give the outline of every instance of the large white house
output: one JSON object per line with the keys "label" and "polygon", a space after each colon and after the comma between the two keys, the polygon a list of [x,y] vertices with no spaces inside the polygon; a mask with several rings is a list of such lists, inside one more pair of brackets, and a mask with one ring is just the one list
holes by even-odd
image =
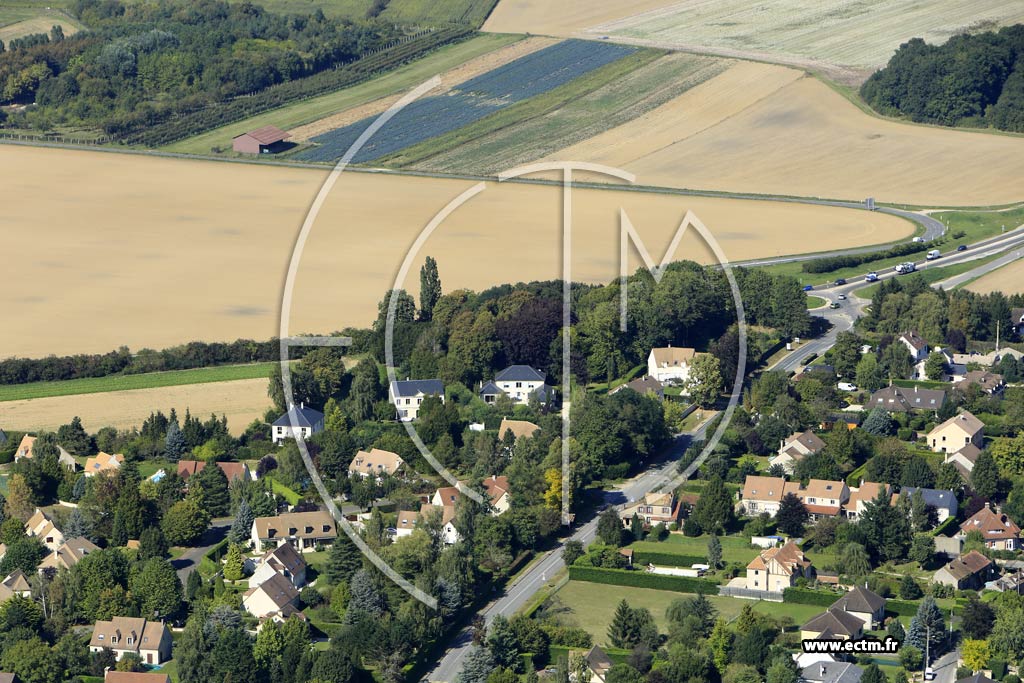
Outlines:
{"label": "large white house", "polygon": [[45,547],[51,551],[56,551],[65,543],[65,536],[54,524],[50,517],[38,508],[36,508],[35,512],[25,524],[25,535],[38,537]]}
{"label": "large white house", "polygon": [[691,366],[696,355],[695,349],[691,348],[669,346],[661,348],[652,348],[648,358],[648,375],[662,383],[685,384],[688,380]]}
{"label": "large white house", "polygon": [[397,419],[404,422],[413,421],[417,419],[420,407],[424,399],[430,396],[436,396],[444,403],[444,385],[440,379],[427,379],[425,380],[402,380],[391,382],[389,389],[389,401],[395,406]]}
{"label": "large white house", "polygon": [[278,444],[288,439],[293,439],[300,437],[304,440],[324,430],[324,414],[314,409],[305,407],[303,402],[297,409],[293,404],[287,412],[276,419],[272,426],[272,439],[274,443]]}
{"label": "large white house", "polygon": [[110,621],[97,621],[94,626],[92,637],[89,644],[89,651],[95,653],[107,648],[112,650],[119,662],[127,653],[137,654],[146,665],[158,665],[170,659],[172,651],[172,639],[170,631],[162,621],[149,621],[143,618],[115,616]]}
{"label": "large white house", "polygon": [[250,588],[255,588],[276,575],[280,575],[292,583],[293,587],[300,588],[305,584],[307,564],[303,558],[290,543],[284,543],[269,551],[259,558],[253,573],[249,578],[248,583]]}
{"label": "large white house", "polygon": [[506,395],[516,404],[528,404],[532,396],[536,396],[540,403],[547,403],[550,389],[545,383],[545,378],[544,374],[527,365],[512,365],[497,373],[493,381],[486,382],[481,388],[479,393],[485,402],[494,403],[500,395]]}
{"label": "large white house", "polygon": [[321,510],[286,513],[281,515],[255,518],[251,531],[251,540],[254,548],[259,551],[273,548],[285,543],[290,543],[296,550],[303,552],[315,550],[318,545],[330,545],[337,537],[338,533],[334,519],[329,512]]}
{"label": "large white house", "polygon": [[359,450],[349,465],[349,476],[359,476],[364,478],[372,476],[379,480],[384,475],[396,476],[404,464],[404,460],[396,453],[372,447],[369,451]]}

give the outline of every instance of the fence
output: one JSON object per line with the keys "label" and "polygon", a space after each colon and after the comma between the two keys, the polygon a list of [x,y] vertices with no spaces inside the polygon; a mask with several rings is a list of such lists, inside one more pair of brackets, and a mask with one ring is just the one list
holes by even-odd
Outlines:
{"label": "fence", "polygon": [[743,599],[762,600],[772,602],[784,602],[783,593],[779,592],[758,590],[738,587],[722,586],[719,590],[720,595]]}
{"label": "fence", "polygon": [[111,141],[110,136],[93,136],[85,138],[52,134],[34,134],[10,130],[4,130],[0,129],[0,139],[4,139],[39,143],[39,142],[63,144],[76,145],[90,145],[105,144]]}

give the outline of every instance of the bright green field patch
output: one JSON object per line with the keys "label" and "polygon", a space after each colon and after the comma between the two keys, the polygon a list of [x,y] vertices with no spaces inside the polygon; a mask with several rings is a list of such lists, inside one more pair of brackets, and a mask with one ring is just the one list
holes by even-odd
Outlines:
{"label": "bright green field patch", "polygon": [[270,480],[273,492],[286,500],[291,505],[296,505],[301,498],[300,494],[296,492],[284,484],[271,477],[266,477]]}
{"label": "bright green field patch", "polygon": [[[660,631],[664,633],[668,628],[665,611],[672,601],[689,594],[640,588],[615,586],[611,594],[608,585],[577,581],[570,581],[551,598],[551,610],[589,632],[596,643],[603,645],[608,643],[607,631],[619,601],[623,599],[633,608],[645,608],[650,611]],[[728,621],[735,619],[746,604],[752,605],[756,611],[778,618],[790,617],[794,624],[798,624],[823,611],[821,607],[786,603],[758,602],[723,596],[707,596],[718,611],[718,615]]]}
{"label": "bright green field patch", "polygon": [[416,169],[448,172],[490,174],[547,156],[578,142],[592,137],[637,118],[724,71],[727,65],[723,60],[681,53],[673,53],[653,60],[581,97],[572,100],[545,115],[513,123],[496,131],[415,164]]}
{"label": "bright green field patch", "polygon": [[[420,26],[462,23],[479,27],[495,5],[497,0],[389,0],[379,15],[380,19],[396,23]],[[259,4],[269,11],[290,14],[311,14],[319,9],[327,16],[361,20],[367,17],[367,12],[374,4],[373,0],[262,0]]]}
{"label": "bright green field patch", "polygon": [[269,376],[275,362],[224,366],[132,375],[117,375],[104,377],[0,386],[0,402],[18,400],[152,388],[260,378]]}
{"label": "bright green field patch", "polygon": [[[685,556],[705,557],[707,553],[707,547],[710,536],[690,537],[673,533],[664,541],[642,541],[634,543],[631,547],[642,557],[644,551]],[[757,548],[752,547],[746,538],[726,536],[720,538],[724,562],[749,562],[761,551]]]}
{"label": "bright green field patch", "polygon": [[443,47],[423,58],[405,65],[386,74],[346,89],[291,104],[171,144],[161,148],[166,151],[191,154],[210,154],[213,147],[230,148],[232,138],[252,129],[266,125],[273,125],[285,131],[375,100],[413,88],[428,79],[475,58],[521,40],[524,36],[499,34],[480,34],[472,39]]}
{"label": "bright green field patch", "polygon": [[1012,230],[1024,223],[1024,206],[1004,211],[959,211],[937,212],[930,215],[948,225],[948,235],[962,231],[966,233],[964,237],[953,241],[953,245],[967,244],[1000,234],[1004,227],[1006,231]]}
{"label": "bright green field patch", "polygon": [[812,296],[807,296],[807,308],[810,309],[818,308],[827,305],[828,301],[822,297]]}

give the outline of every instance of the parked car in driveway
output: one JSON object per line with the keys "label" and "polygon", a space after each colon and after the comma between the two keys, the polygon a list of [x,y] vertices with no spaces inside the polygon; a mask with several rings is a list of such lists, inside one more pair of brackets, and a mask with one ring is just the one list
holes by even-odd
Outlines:
{"label": "parked car in driveway", "polygon": [[874,282],[878,280],[878,276],[877,272],[871,271],[865,277],[866,282]]}
{"label": "parked car in driveway", "polygon": [[839,382],[837,386],[839,390],[843,391],[852,392],[857,390],[857,385],[847,382]]}

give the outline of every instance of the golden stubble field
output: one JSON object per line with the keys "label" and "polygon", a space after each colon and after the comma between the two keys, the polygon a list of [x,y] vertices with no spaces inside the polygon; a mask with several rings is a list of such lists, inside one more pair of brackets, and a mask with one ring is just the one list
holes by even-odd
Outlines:
{"label": "golden stubble field", "polygon": [[1024,260],[1019,260],[994,271],[966,285],[965,289],[982,294],[999,291],[1005,294],[1024,293]]}
{"label": "golden stubble field", "polygon": [[[272,337],[277,331],[283,282],[299,227],[326,173],[316,170],[0,145],[0,183],[6,190],[0,222],[7,257],[0,306],[9,322],[0,329],[0,357],[108,351],[119,346],[159,348],[196,339],[209,341]],[[372,323],[381,296],[390,286],[411,243],[436,212],[473,183],[468,181],[350,172],[341,176],[307,242],[294,294],[289,333],[324,332]],[[658,261],[687,209],[692,210],[710,227],[731,260],[865,245],[904,237],[912,231],[911,223],[883,214],[785,203],[580,189],[574,192],[573,279],[606,282],[618,276],[618,210],[623,206]],[[406,287],[415,293],[422,258],[436,256],[445,290],[560,277],[560,188],[512,183],[494,185],[450,216],[418,255]],[[676,256],[709,262],[710,254],[697,240],[687,240]]]}
{"label": "golden stubble field", "polygon": [[634,0],[628,3],[617,0],[560,0],[556,3],[549,0],[501,0],[484,24],[483,30],[500,33],[530,33],[547,35],[570,36],[590,27],[618,20],[648,11],[671,6],[677,0]]}
{"label": "golden stubble field", "polygon": [[205,420],[211,413],[228,417],[229,430],[234,434],[241,434],[253,420],[262,418],[271,403],[267,395],[268,380],[262,378],[188,385],[0,402],[0,423],[9,429],[32,431],[43,429],[52,430],[68,422],[76,415],[81,417],[86,430],[93,432],[105,426],[127,429],[141,425],[151,413],[160,410],[166,414],[174,407],[182,417],[187,407],[194,416]]}
{"label": "golden stubble field", "polygon": [[722,74],[691,89],[675,99],[637,119],[553,154],[552,158],[593,161],[629,169],[650,184],[672,187],[860,200],[871,195],[880,201],[928,206],[972,206],[1006,204],[1024,199],[1024,137],[997,135],[913,125],[878,118],[866,114],[822,82],[791,68],[739,61]]}

